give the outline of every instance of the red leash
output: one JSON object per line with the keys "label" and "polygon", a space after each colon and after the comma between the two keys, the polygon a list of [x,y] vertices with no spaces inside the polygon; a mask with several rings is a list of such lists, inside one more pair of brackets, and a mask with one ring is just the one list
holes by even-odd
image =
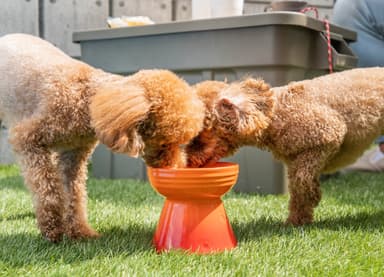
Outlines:
{"label": "red leash", "polygon": [[[328,64],[329,72],[332,73],[333,73],[333,69],[332,50],[331,42],[330,29],[330,25],[328,20],[327,19],[323,19],[324,25],[325,25],[326,33],[328,58]],[[300,10],[301,13],[305,13],[309,11],[311,11],[315,12],[315,17],[317,20],[319,16],[317,8],[313,7],[307,7]]]}

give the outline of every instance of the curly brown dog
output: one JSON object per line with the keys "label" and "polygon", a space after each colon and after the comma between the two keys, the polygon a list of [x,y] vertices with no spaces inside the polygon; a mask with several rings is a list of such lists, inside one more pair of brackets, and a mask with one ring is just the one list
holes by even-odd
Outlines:
{"label": "curly brown dog", "polygon": [[19,159],[26,185],[33,194],[38,225],[43,235],[49,240],[55,242],[60,240],[64,234],[71,238],[80,238],[95,237],[99,235],[88,225],[86,207],[86,180],[88,159],[98,140],[115,151],[134,156],[141,154],[148,165],[154,167],[170,167],[185,166],[186,158],[180,145],[188,143],[190,139],[196,136],[203,126],[204,106],[188,84],[170,72],[163,70],[148,70],[126,77],[106,73],[69,57],[49,43],[38,38],[21,34],[12,34],[0,38],[0,118],[10,130],[10,141]]}
{"label": "curly brown dog", "polygon": [[204,128],[197,137],[193,139],[187,147],[188,167],[199,167],[216,163],[219,159],[233,154],[242,146],[253,143],[254,139],[260,136],[262,131],[268,126],[272,113],[272,109],[275,103],[269,86],[262,80],[257,80],[249,78],[241,82],[237,82],[230,84],[225,82],[213,81],[205,81],[197,84],[193,87],[205,105],[205,111]]}
{"label": "curly brown dog", "polygon": [[206,105],[206,117],[204,130],[188,146],[189,165],[194,167],[203,166],[235,152],[240,146],[251,145],[271,151],[276,158],[284,162],[288,169],[290,201],[287,223],[301,225],[313,222],[313,213],[321,198],[319,179],[321,173],[332,172],[353,162],[369,147],[375,138],[384,133],[384,68],[365,68],[350,70],[299,82],[294,82],[286,86],[271,89],[261,81],[251,79],[232,84],[209,81],[199,84],[195,88]]}

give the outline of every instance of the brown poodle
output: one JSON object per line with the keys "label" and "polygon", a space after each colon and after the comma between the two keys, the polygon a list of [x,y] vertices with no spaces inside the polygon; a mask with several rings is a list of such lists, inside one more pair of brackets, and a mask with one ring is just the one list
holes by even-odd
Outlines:
{"label": "brown poodle", "polygon": [[187,83],[166,70],[148,70],[126,77],[106,73],[69,57],[47,42],[32,36],[20,34],[12,34],[0,38],[0,118],[10,130],[10,141],[19,159],[26,185],[33,194],[38,225],[43,235],[49,240],[55,242],[60,240],[64,234],[71,238],[80,238],[95,237],[99,235],[88,225],[86,209],[86,190],[87,162],[98,140],[115,151],[133,156],[142,155],[148,165],[154,167],[172,167],[185,166],[186,159],[181,146],[197,135],[203,126],[204,106]]}
{"label": "brown poodle", "polygon": [[251,144],[269,124],[274,102],[270,88],[264,81],[249,78],[241,82],[237,82],[230,84],[225,82],[213,81],[205,81],[194,86],[196,92],[205,105],[205,111],[204,128],[197,137],[193,139],[187,147],[188,167],[199,167],[216,163],[220,158],[234,154],[241,146]]}
{"label": "brown poodle", "polygon": [[228,84],[209,81],[195,86],[205,104],[207,111],[204,130],[188,145],[189,165],[194,167],[203,166],[235,152],[241,145],[252,145],[271,151],[276,158],[284,162],[288,169],[290,201],[287,223],[301,225],[313,222],[313,213],[321,198],[319,179],[321,173],[332,172],[353,162],[369,147],[374,139],[384,132],[384,68],[365,68],[345,71],[270,89],[260,81],[250,79],[239,83]]}

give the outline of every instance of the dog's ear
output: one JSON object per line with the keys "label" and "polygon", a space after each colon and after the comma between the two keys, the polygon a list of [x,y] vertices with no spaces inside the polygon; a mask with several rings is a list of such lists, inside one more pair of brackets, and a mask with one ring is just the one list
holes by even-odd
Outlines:
{"label": "dog's ear", "polygon": [[137,156],[144,147],[142,140],[137,131],[138,126],[145,118],[149,111],[150,106],[145,96],[144,91],[141,87],[132,85],[125,84],[120,86],[116,85],[106,85],[97,89],[96,94],[92,97],[90,105],[91,123],[95,130],[97,138],[104,144],[113,150],[114,152],[125,153],[131,156]]}
{"label": "dog's ear", "polygon": [[239,109],[231,99],[223,98],[222,97],[217,104],[216,109],[218,115],[221,123],[227,123],[225,124],[229,126],[226,128],[233,128],[232,125],[236,125],[236,121],[237,123],[239,119]]}
{"label": "dog's ear", "polygon": [[240,83],[242,87],[246,89],[252,90],[255,92],[259,92],[257,93],[268,91],[270,90],[270,88],[269,84],[265,83],[264,80],[260,79],[246,78],[248,79],[246,79]]}
{"label": "dog's ear", "polygon": [[272,116],[272,113],[275,102],[275,100],[273,97],[273,93],[269,85],[270,84],[265,83],[263,79],[257,79],[249,78],[241,82],[241,86],[243,93],[249,96],[247,101],[251,104],[252,108],[251,110],[256,109],[261,112],[268,117]]}
{"label": "dog's ear", "polygon": [[236,135],[239,125],[240,119],[240,112],[239,108],[232,99],[228,98],[221,98],[217,103],[214,109],[214,117],[213,124],[212,128],[216,130],[216,131],[220,137],[225,137],[229,139],[235,135]]}
{"label": "dog's ear", "polygon": [[261,132],[269,125],[273,112],[275,101],[272,96],[273,94],[268,84],[261,80],[249,78],[241,82],[232,84],[222,92],[219,100],[216,106],[216,110],[221,123],[225,122],[224,126],[230,131],[240,137],[247,140],[256,137],[260,136]]}

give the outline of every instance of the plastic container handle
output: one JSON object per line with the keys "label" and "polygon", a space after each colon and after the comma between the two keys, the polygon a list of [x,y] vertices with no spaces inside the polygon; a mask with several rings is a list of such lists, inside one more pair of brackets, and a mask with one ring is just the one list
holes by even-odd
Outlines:
{"label": "plastic container handle", "polygon": [[[342,36],[337,34],[332,33],[331,36],[332,55],[333,57],[332,61],[333,63],[333,67],[336,71],[339,70],[350,69],[356,67],[358,59],[357,57]],[[325,44],[327,43],[326,34],[322,32],[321,37]]]}

